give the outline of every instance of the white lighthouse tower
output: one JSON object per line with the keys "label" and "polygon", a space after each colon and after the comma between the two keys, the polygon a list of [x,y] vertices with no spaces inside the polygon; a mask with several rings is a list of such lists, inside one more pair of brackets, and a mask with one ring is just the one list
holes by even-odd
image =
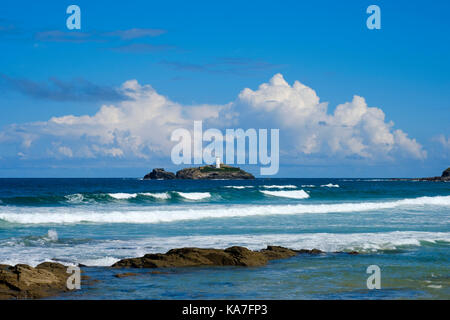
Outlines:
{"label": "white lighthouse tower", "polygon": [[216,157],[216,168],[219,169],[220,169],[221,161],[220,162],[220,157]]}

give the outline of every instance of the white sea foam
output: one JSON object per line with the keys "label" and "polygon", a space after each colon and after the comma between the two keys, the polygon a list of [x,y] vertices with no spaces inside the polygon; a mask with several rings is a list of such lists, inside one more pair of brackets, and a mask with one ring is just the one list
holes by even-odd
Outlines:
{"label": "white sea foam", "polygon": [[268,189],[294,189],[298,187],[294,185],[293,185],[264,185],[261,187]]}
{"label": "white sea foam", "polygon": [[337,184],[328,183],[330,184],[321,185],[321,187],[338,188],[341,187]]}
{"label": "white sea foam", "polygon": [[85,222],[98,223],[151,223],[170,222],[184,220],[194,220],[208,218],[216,218],[239,217],[261,215],[319,214],[330,213],[357,212],[372,211],[404,207],[416,209],[421,206],[450,206],[450,196],[436,196],[377,202],[340,203],[328,204],[300,204],[278,205],[231,205],[227,206],[221,205],[202,207],[147,208],[137,207],[128,208],[121,211],[113,210],[105,212],[79,208],[57,208],[51,207],[31,208],[18,208],[4,207],[0,208],[0,219],[13,223],[28,224],[69,224]]}
{"label": "white sea foam", "polygon": [[189,193],[181,192],[177,192],[177,194],[186,199],[193,200],[200,200],[208,198],[212,197],[210,196],[212,195],[208,192],[195,192]]}
{"label": "white sea foam", "polygon": [[223,187],[228,188],[241,189],[250,188],[254,188],[254,186],[225,186]]}
{"label": "white sea foam", "polygon": [[126,199],[136,198],[137,197],[137,193],[109,193],[108,195],[113,198],[121,200]]}
{"label": "white sea foam", "polygon": [[50,229],[47,234],[47,238],[52,241],[57,241],[58,239],[58,234],[56,230]]}
{"label": "white sea foam", "polygon": [[170,198],[170,194],[167,192],[163,192],[165,193],[139,193],[139,195],[146,196],[147,196],[158,199],[165,200]]}
{"label": "white sea foam", "polygon": [[[395,250],[400,247],[409,246],[421,246],[424,242],[433,243],[440,241],[450,242],[450,232],[429,232],[407,231],[396,231],[394,232],[356,233],[349,233],[345,234],[337,233],[315,233],[293,234],[270,234],[258,235],[252,234],[230,235],[192,236],[180,236],[154,239],[142,239],[146,246],[152,247],[152,252],[164,252],[170,249],[184,246],[205,247],[224,248],[237,245],[247,247],[253,250],[263,249],[268,245],[279,245],[294,249],[311,249],[315,248],[327,252],[348,251],[371,252],[381,250]],[[144,243],[139,243],[140,248]]]}
{"label": "white sea foam", "polygon": [[109,266],[122,258],[142,256],[147,253],[166,252],[170,249],[184,247],[200,247],[225,248],[238,245],[247,247],[253,250],[258,250],[264,248],[268,245],[278,245],[295,249],[311,249],[315,248],[327,252],[345,251],[374,252],[381,250],[396,250],[401,248],[422,246],[428,243],[445,242],[450,244],[450,232],[429,232],[407,231],[397,231],[395,232],[356,233],[345,234],[339,233],[312,233],[290,234],[252,234],[224,235],[218,234],[199,236],[152,237],[136,239],[112,240],[98,240],[85,243],[47,246],[41,248],[24,246],[22,242],[0,240],[0,264],[7,264],[14,265],[18,263],[24,263],[34,266],[45,261],[57,261],[67,265],[81,263],[90,266]]}
{"label": "white sea foam", "polygon": [[78,194],[70,194],[65,196],[65,197],[67,200],[67,202],[75,204],[77,203],[81,203],[84,199],[84,196],[82,194],[76,193]]}
{"label": "white sea foam", "polygon": [[427,287],[435,289],[441,289],[442,287],[442,285],[428,285]]}
{"label": "white sea foam", "polygon": [[288,191],[275,191],[259,190],[263,193],[267,195],[278,197],[290,198],[297,199],[305,199],[310,197],[308,193],[307,194],[304,190]]}
{"label": "white sea foam", "polygon": [[115,263],[121,259],[115,257],[109,256],[104,256],[106,257],[92,258],[83,258],[77,259],[76,263],[78,264],[79,263],[88,266],[96,266],[105,267],[113,265]]}
{"label": "white sea foam", "polygon": [[315,187],[315,185],[302,185],[301,187],[311,188]]}

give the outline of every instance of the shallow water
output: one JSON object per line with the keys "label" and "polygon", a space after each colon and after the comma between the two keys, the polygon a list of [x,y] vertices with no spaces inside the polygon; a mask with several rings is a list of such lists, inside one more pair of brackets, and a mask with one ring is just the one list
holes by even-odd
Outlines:
{"label": "shallow water", "polygon": [[[449,298],[450,208],[450,184],[441,182],[388,181],[381,179],[259,179],[252,181],[146,181],[135,179],[0,179],[0,263],[10,264],[23,263],[34,265],[44,261],[56,261],[66,264],[81,263],[92,267],[85,268],[86,274],[101,281],[59,298],[186,299],[232,299],[356,299]],[[170,270],[168,274],[150,274],[145,270],[132,270],[143,275],[120,279],[113,277],[114,273],[128,271],[105,268],[122,258],[140,256],[150,252],[164,252],[175,247],[191,246],[225,248],[232,245],[242,245],[256,250],[269,245],[280,245],[296,249],[320,249],[328,252],[357,250],[363,255],[333,254],[314,256],[303,255],[282,261],[274,261],[262,268],[193,268]],[[367,290],[367,267],[374,264],[381,268],[382,290]]]}

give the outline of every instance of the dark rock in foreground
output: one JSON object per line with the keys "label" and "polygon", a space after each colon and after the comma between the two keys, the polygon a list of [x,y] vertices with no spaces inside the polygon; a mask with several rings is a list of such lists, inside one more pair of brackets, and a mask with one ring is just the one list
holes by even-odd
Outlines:
{"label": "dark rock in foreground", "polygon": [[432,177],[422,178],[406,178],[408,179],[402,178],[397,178],[391,180],[398,181],[435,181],[440,182],[438,181],[445,182],[450,181],[450,168],[446,168],[448,169],[444,170],[441,176]]}
{"label": "dark rock in foreground", "polygon": [[143,179],[145,180],[152,179],[165,179],[163,180],[171,179],[175,179],[176,177],[174,173],[165,171],[163,168],[155,168],[149,174],[145,175]]}
{"label": "dark rock in foreground", "polygon": [[260,251],[252,251],[244,247],[234,246],[223,250],[219,249],[185,248],[173,249],[164,254],[147,254],[143,257],[126,259],[120,260],[111,267],[118,268],[124,267],[129,268],[156,268],[179,267],[216,266],[245,266],[249,267],[264,266],[271,260],[288,258],[297,255],[296,251],[282,247],[270,246]]}
{"label": "dark rock in foreground", "polygon": [[66,272],[67,268],[63,265],[58,263],[45,262],[40,264],[34,268],[24,264],[19,264],[15,266],[4,265],[0,265],[0,299],[34,299],[46,297],[58,294],[68,290],[66,286],[67,279],[70,275]]}
{"label": "dark rock in foreground", "polygon": [[177,179],[195,179],[193,180],[202,179],[256,179],[253,175],[239,168],[221,164],[220,168],[216,168],[215,166],[209,165],[196,168],[186,168],[178,171],[176,174]]}

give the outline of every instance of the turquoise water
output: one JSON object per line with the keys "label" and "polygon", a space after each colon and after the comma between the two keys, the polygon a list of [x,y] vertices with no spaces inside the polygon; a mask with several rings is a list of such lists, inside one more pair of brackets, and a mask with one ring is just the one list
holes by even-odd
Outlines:
{"label": "turquoise water", "polygon": [[[89,266],[83,269],[87,275],[100,281],[90,285],[85,283],[81,290],[57,297],[63,299],[348,299],[450,299],[450,184],[441,182],[388,181],[381,179],[259,179],[252,181],[144,181],[136,179],[0,179],[0,264],[26,263],[32,265],[45,261],[57,261],[68,265],[79,263]],[[145,270],[113,270],[107,267],[122,258],[140,256],[152,252],[164,252],[172,248],[190,246],[224,248],[233,245],[240,245],[259,250],[269,245],[280,245],[295,249],[320,249],[328,253],[317,256],[302,255],[286,260],[274,261],[261,268],[189,268],[165,270],[160,274],[152,274]],[[381,290],[367,290],[367,267],[376,264],[381,268]],[[138,272],[139,276],[117,279],[113,274],[128,271]],[[333,252],[355,250],[362,254],[354,255]]]}

